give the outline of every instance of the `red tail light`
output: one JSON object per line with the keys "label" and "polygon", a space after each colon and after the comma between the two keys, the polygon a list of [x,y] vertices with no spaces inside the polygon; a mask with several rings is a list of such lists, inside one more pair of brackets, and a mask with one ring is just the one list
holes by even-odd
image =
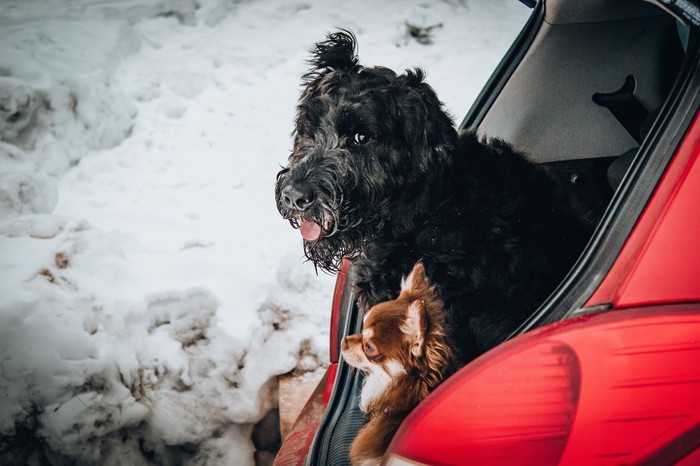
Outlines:
{"label": "red tail light", "polygon": [[405,420],[388,451],[387,464],[573,465],[588,464],[670,464],[681,459],[700,445],[700,312],[685,307],[619,311],[596,315],[547,327],[515,339],[478,359],[443,384]]}

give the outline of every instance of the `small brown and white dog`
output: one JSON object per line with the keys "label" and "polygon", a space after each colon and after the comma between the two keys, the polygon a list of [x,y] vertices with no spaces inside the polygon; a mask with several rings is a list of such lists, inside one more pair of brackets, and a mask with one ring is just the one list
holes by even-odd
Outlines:
{"label": "small brown and white dog", "polygon": [[366,376],[360,395],[360,408],[370,420],[359,432],[350,449],[351,464],[367,466],[380,464],[383,455],[403,420],[417,404],[421,401],[456,369],[456,359],[453,347],[446,329],[444,306],[425,274],[424,265],[417,263],[410,274],[402,280],[400,294],[397,299],[380,303],[371,308],[364,316],[362,332],[343,339],[341,346],[343,358],[350,365],[365,372]]}

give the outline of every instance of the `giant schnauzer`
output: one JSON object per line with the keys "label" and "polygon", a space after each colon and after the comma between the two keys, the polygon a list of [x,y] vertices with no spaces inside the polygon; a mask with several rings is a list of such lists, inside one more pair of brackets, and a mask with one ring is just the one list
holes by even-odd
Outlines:
{"label": "giant schnauzer", "polygon": [[355,35],[339,30],[317,44],[310,63],[313,67],[306,75],[295,122],[294,145],[287,167],[278,172],[275,197],[280,214],[302,233],[306,255],[318,268],[336,272],[343,257],[349,258],[357,275],[356,289],[361,309],[398,296],[400,279],[420,260],[446,306],[453,335],[464,363],[505,339],[556,287],[581,252],[592,230],[571,193],[548,170],[531,162],[500,139],[485,140],[468,131],[458,132],[419,68],[399,75],[384,67],[362,67],[357,61]]}

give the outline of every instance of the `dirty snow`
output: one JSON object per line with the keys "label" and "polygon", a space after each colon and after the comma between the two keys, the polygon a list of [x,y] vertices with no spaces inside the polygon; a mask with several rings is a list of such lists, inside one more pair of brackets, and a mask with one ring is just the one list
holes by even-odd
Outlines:
{"label": "dirty snow", "polygon": [[[0,12],[0,464],[256,464],[252,427],[277,405],[276,376],[291,371],[308,372],[327,364],[328,317],[334,278],[314,271],[303,259],[300,235],[278,216],[273,201],[274,176],[290,152],[292,121],[309,50],[325,33],[341,26],[356,31],[362,64],[380,64],[399,70],[420,65],[454,117],[460,120],[530,12],[515,0],[410,1],[164,0],[2,0]],[[433,28],[425,45],[408,34],[407,24]]]}

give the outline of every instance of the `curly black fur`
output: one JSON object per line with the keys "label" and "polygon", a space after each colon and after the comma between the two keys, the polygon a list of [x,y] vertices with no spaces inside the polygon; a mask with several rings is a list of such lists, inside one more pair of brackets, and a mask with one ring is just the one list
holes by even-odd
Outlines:
{"label": "curly black fur", "polygon": [[[323,270],[336,271],[343,257],[350,257],[358,276],[357,289],[360,306],[366,309],[378,302],[397,297],[399,280],[420,259],[447,307],[451,326],[465,362],[501,341],[552,292],[582,250],[592,229],[579,215],[572,194],[545,169],[534,164],[501,140],[481,140],[471,132],[458,133],[432,88],[425,83],[422,70],[409,70],[400,75],[384,67],[365,68],[358,64],[354,36],[346,31],[331,34],[316,46],[298,108],[294,136],[294,147],[287,166],[278,174],[276,188],[277,210],[296,227],[303,218],[322,226],[320,239],[303,242],[307,257]],[[294,191],[303,202],[295,205],[285,193]]]}

